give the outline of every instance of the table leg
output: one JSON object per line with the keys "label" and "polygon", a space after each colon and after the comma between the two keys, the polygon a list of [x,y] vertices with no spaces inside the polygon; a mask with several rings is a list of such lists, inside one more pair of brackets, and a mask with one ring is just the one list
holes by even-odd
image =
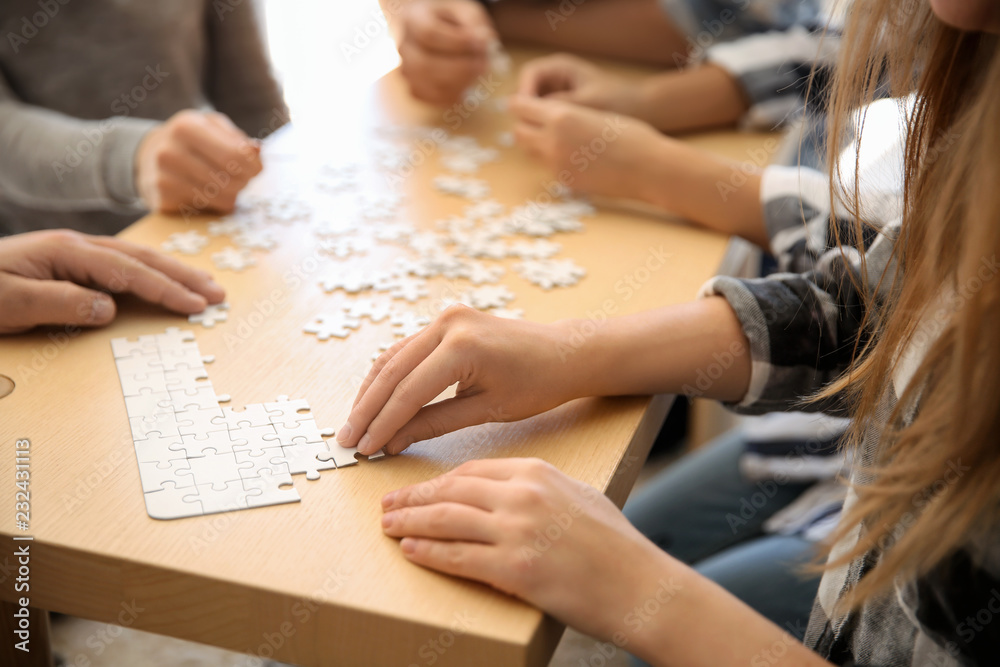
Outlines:
{"label": "table leg", "polygon": [[21,609],[18,605],[4,601],[0,605],[0,665],[10,665],[18,667],[54,667],[50,638],[50,621],[48,611],[33,608],[29,608],[28,626],[29,630],[28,652],[17,649],[14,645],[22,640],[14,632],[22,628],[19,619],[13,615]]}

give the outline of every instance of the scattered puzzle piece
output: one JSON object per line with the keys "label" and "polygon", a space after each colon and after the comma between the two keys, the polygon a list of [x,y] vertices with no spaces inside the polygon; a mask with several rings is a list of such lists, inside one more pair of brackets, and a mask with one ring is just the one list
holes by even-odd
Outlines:
{"label": "scattered puzzle piece", "polygon": [[210,256],[217,269],[226,270],[241,271],[255,265],[256,261],[251,255],[249,250],[229,246]]}
{"label": "scattered puzzle piece", "polygon": [[206,328],[212,328],[216,323],[226,321],[228,317],[229,304],[226,302],[218,304],[211,304],[207,306],[205,310],[200,313],[189,315],[188,320],[191,323],[199,323]]}
{"label": "scattered puzzle piece", "polygon": [[175,252],[187,255],[197,255],[207,246],[210,240],[208,237],[194,230],[184,232],[180,232],[172,234],[161,244],[161,249],[167,252]]}

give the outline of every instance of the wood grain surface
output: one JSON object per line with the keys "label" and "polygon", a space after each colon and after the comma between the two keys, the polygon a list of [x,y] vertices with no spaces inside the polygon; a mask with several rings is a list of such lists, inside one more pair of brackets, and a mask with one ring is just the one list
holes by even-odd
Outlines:
{"label": "wood grain surface", "polygon": [[[306,222],[278,225],[279,248],[254,254],[259,265],[243,272],[215,271],[232,304],[228,321],[206,330],[134,299],[120,299],[120,316],[111,327],[87,331],[41,330],[0,340],[0,372],[15,380],[14,392],[0,400],[0,499],[0,562],[9,563],[14,523],[13,492],[14,439],[30,438],[32,506],[31,605],[248,652],[248,665],[265,656],[303,665],[544,665],[563,628],[532,607],[486,587],[412,566],[379,527],[380,497],[388,491],[435,476],[469,459],[537,455],[623,503],[670,401],[645,397],[580,400],[523,422],[476,427],[414,446],[404,455],[323,473],[318,482],[295,476],[302,503],[171,521],[156,521],[146,515],[125,408],[108,340],[158,332],[171,325],[194,329],[202,352],[217,357],[207,370],[217,391],[232,394],[232,406],[271,400],[281,394],[309,399],[320,426],[340,427],[378,343],[391,338],[389,324],[366,324],[346,339],[321,342],[301,331],[306,321],[343,297],[324,293],[315,281],[339,261],[320,254]],[[587,277],[575,288],[542,291],[509,270],[503,280],[518,296],[512,305],[538,321],[628,313],[689,299],[718,266],[726,239],[667,219],[604,206],[582,233],[557,235],[563,253],[587,269]],[[283,193],[294,187],[309,190],[323,163],[370,159],[372,142],[384,139],[389,126],[438,125],[491,146],[511,121],[485,104],[453,129],[439,111],[412,102],[397,71],[382,80],[365,100],[346,100],[325,132],[301,126],[283,133],[265,152],[266,170],[253,185],[256,193]],[[461,212],[466,202],[436,193],[429,179],[442,172],[432,151],[398,187],[405,196],[401,219],[430,230],[434,221]],[[495,199],[512,206],[540,196],[551,176],[515,148],[503,148],[501,161],[484,166],[479,176],[491,182]],[[123,238],[156,246],[172,232],[202,228],[209,218],[190,221],[153,214],[123,232]],[[738,159],[767,136],[719,132],[690,140]],[[317,193],[314,215],[337,221],[356,214],[347,196]],[[374,267],[406,252],[388,243],[361,260]],[[190,263],[211,269],[209,255],[229,242],[219,237]],[[488,95],[489,102],[513,89],[508,80]],[[652,271],[646,263],[663,252],[670,258]],[[437,296],[449,289],[445,281],[431,282]],[[0,597],[14,599],[8,576]],[[377,188],[380,175],[369,175],[368,187]],[[434,295],[420,307],[433,310]]]}

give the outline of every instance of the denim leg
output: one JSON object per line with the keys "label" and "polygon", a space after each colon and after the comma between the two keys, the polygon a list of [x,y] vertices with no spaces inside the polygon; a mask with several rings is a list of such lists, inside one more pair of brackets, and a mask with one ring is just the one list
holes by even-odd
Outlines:
{"label": "denim leg", "polygon": [[770,535],[748,541],[697,563],[694,568],[700,573],[723,587],[761,614],[799,639],[803,637],[818,589],[820,573],[803,573],[800,568],[813,562],[816,551],[816,544],[797,536]]}
{"label": "denim leg", "polygon": [[743,479],[738,468],[739,458],[744,449],[742,434],[734,429],[679,460],[632,495],[624,507],[625,515],[643,534],[679,560],[692,564],[744,541],[761,535],[761,525],[772,515],[796,499],[810,485],[770,482],[749,482]]}
{"label": "denim leg", "polygon": [[[800,571],[800,567],[811,562],[815,553],[815,544],[798,537],[774,535],[756,538],[701,561],[693,567],[696,571],[719,584],[761,614],[799,639],[803,637],[818,588],[820,576],[816,574],[803,575]],[[647,663],[631,656],[630,667],[648,667]]]}

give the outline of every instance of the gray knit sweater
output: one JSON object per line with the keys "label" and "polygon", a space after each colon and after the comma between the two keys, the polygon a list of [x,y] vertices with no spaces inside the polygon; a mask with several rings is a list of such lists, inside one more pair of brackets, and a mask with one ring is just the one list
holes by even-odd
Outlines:
{"label": "gray knit sweater", "polygon": [[115,233],[144,213],[135,188],[133,157],[142,136],[158,123],[185,108],[214,109],[224,113],[252,137],[264,137],[288,120],[280,88],[272,76],[264,42],[260,11],[252,0],[173,0],[164,3],[145,0],[4,0],[0,5],[0,235],[45,228],[68,227],[92,233]]}

